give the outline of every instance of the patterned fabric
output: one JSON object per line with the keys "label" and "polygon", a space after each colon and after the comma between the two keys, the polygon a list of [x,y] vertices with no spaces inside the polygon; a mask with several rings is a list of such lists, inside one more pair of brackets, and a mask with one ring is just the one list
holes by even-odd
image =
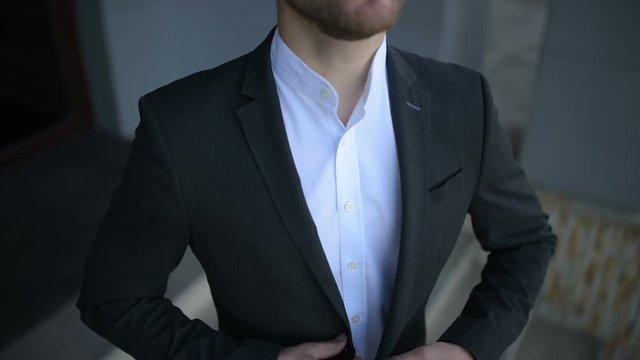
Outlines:
{"label": "patterned fabric", "polygon": [[537,309],[538,314],[566,327],[599,338],[605,343],[606,359],[631,359],[630,354],[636,352],[640,344],[640,261],[640,219],[588,207],[564,198],[547,193],[541,192],[540,196],[558,238],[556,253],[549,267],[546,283],[541,294]]}

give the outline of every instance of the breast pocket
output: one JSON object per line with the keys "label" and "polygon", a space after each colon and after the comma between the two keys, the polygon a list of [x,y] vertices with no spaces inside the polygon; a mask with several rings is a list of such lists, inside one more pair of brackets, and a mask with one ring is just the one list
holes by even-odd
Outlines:
{"label": "breast pocket", "polygon": [[431,235],[436,246],[438,268],[444,265],[452,250],[457,240],[466,214],[466,210],[468,206],[468,192],[465,182],[465,173],[463,168],[458,167],[453,170],[445,172],[445,175],[440,177],[428,188],[427,207],[427,227],[426,231]]}
{"label": "breast pocket", "polygon": [[448,198],[453,199],[458,199],[460,194],[463,190],[463,168],[459,167],[454,170],[445,174],[446,175],[440,177],[429,185],[428,192],[428,198],[432,205],[438,204]]}

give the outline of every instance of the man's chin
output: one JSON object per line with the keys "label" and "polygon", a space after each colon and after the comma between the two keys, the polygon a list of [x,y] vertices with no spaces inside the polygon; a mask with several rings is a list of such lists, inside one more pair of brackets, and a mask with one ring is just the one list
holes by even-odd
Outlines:
{"label": "man's chin", "polygon": [[316,23],[320,31],[331,37],[341,40],[352,41],[364,40],[388,30],[395,22],[395,18],[380,19],[379,17],[378,22],[372,22],[371,18],[364,19],[360,22],[352,21],[350,23],[340,24],[333,22],[320,22],[316,20]]}
{"label": "man's chin", "polygon": [[333,28],[325,28],[319,27],[322,32],[328,36],[339,40],[348,41],[356,41],[365,40],[370,38],[375,35],[379,34],[387,30],[387,28],[383,28],[379,30],[369,31],[361,31],[345,30],[341,30]]}
{"label": "man's chin", "polygon": [[385,31],[394,25],[403,6],[404,0],[338,0],[322,2],[318,0],[286,0],[285,2],[298,14],[316,24],[320,31],[329,36],[340,40],[351,41],[363,40]]}

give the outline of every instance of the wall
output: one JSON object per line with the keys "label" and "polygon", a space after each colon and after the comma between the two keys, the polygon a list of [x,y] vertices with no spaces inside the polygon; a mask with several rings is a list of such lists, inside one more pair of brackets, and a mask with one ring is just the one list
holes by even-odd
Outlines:
{"label": "wall", "polygon": [[491,5],[491,0],[448,0],[444,2],[442,14],[437,15],[442,17],[442,24],[441,37],[438,55],[439,59],[448,62],[456,63],[479,71],[482,65],[486,42],[488,23],[488,16]]}
{"label": "wall", "polygon": [[[138,123],[137,99],[142,95],[171,81],[199,70],[213,67],[253,49],[276,23],[275,0],[259,1],[246,0],[226,1],[198,0],[78,0],[79,24],[98,121],[98,127],[131,139]],[[486,13],[476,2],[486,4],[489,0],[424,1],[408,0],[399,21],[389,34],[389,44],[426,56],[440,58],[478,69],[484,45]]]}
{"label": "wall", "polygon": [[640,32],[640,2],[633,0],[608,1],[604,0],[557,0],[550,3],[549,19],[533,110],[532,120],[526,135],[522,160],[531,180],[538,185],[579,198],[640,213],[640,168],[638,158],[640,151],[640,101],[640,43],[637,36]]}
{"label": "wall", "polygon": [[105,32],[107,56],[114,91],[119,133],[126,137],[132,137],[138,122],[137,100],[140,96],[162,85],[196,71],[216,66],[227,60],[250,50],[260,42],[274,24],[275,14],[274,4],[268,1],[236,0],[232,1],[190,0],[105,0],[100,3]]}
{"label": "wall", "polygon": [[413,1],[407,0],[403,10],[395,26],[388,31],[388,40],[389,44],[404,50],[411,51],[422,56],[432,57],[437,58],[439,54],[439,49],[441,41],[442,25],[443,19],[442,15],[445,7],[444,1],[440,0],[436,1]]}
{"label": "wall", "polygon": [[77,0],[75,4],[76,8],[76,19],[78,31],[78,37],[84,62],[84,68],[92,104],[94,122],[97,128],[112,134],[120,136],[120,126],[115,101],[108,56],[107,55],[101,9],[99,0]]}
{"label": "wall", "polygon": [[485,53],[483,68],[491,87],[495,103],[499,110],[501,122],[513,128],[524,129],[530,120],[533,97],[533,93],[536,83],[543,37],[547,16],[547,0],[493,0],[489,18],[487,47]]}

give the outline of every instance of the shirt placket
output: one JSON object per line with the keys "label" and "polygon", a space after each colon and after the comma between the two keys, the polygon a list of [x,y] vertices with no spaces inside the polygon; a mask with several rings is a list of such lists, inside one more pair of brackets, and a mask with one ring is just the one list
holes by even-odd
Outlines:
{"label": "shirt placket", "polygon": [[343,297],[357,351],[361,352],[366,348],[367,308],[364,247],[360,221],[362,220],[361,211],[359,177],[357,149],[355,138],[355,127],[351,127],[342,136],[338,145],[336,159],[336,191],[338,210],[340,245],[340,260]]}

